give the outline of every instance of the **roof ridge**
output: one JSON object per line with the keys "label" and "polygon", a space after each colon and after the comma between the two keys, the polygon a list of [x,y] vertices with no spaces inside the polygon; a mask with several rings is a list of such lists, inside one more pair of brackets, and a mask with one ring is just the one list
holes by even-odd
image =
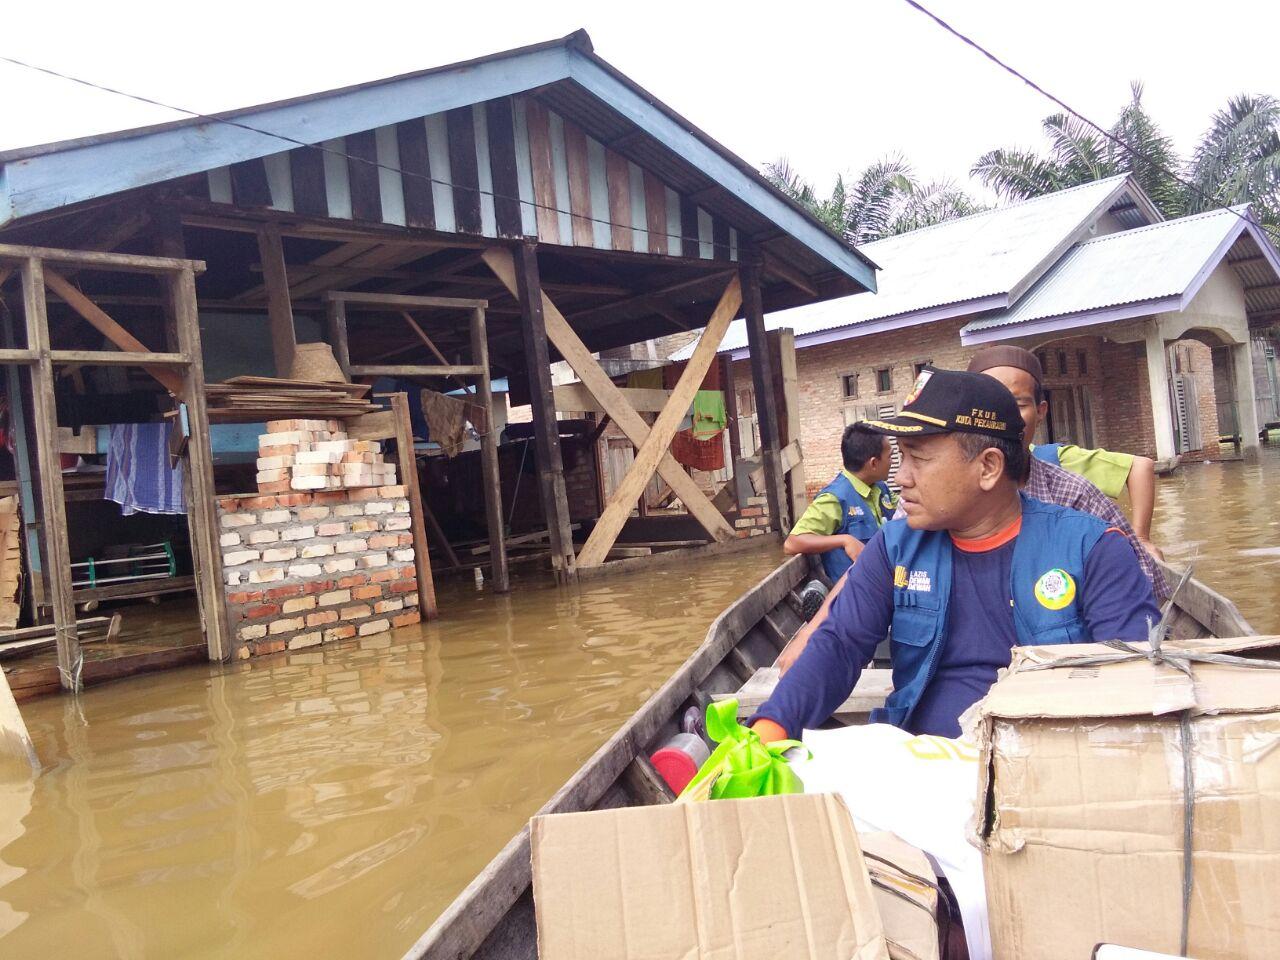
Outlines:
{"label": "roof ridge", "polygon": [[859,245],[860,249],[868,250],[878,244],[883,244],[903,236],[914,235],[939,228],[1000,213],[1027,205],[1059,197],[1074,192],[1096,187],[1100,184],[1129,178],[1130,174],[1124,173],[1079,184],[1048,193],[1022,199],[1006,205],[993,207],[960,217],[950,219]]}
{"label": "roof ridge", "polygon": [[103,141],[132,139],[167,130],[210,123],[236,122],[266,111],[414,79],[434,73],[474,66],[486,62],[512,58],[559,47],[575,50],[594,56],[594,48],[586,29],[580,28],[564,36],[456,61],[438,64],[387,76],[358,81],[335,88],[293,95],[257,104],[249,104],[206,113],[160,105],[189,115],[169,120],[9,148],[0,151],[0,163],[20,160],[95,144]]}
{"label": "roof ridge", "polygon": [[1241,204],[1230,207],[1222,207],[1200,212],[1169,220],[1164,220],[1134,228],[1119,231],[1079,242],[1075,247],[1081,247],[1117,238],[1122,238],[1136,234],[1161,228],[1166,228],[1175,226],[1195,220],[1203,219],[1224,214],[1239,215],[1249,204]]}

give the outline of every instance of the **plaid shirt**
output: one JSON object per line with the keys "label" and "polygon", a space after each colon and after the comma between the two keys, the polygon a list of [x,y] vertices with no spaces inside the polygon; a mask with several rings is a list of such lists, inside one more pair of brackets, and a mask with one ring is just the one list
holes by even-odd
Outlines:
{"label": "plaid shirt", "polygon": [[1040,501],[1074,509],[1095,516],[1123,532],[1133,546],[1142,570],[1152,582],[1157,599],[1162,602],[1168,598],[1170,591],[1162,571],[1139,542],[1128,520],[1114,502],[1089,481],[1078,475],[1032,456],[1029,479],[1023,488],[1025,494]]}

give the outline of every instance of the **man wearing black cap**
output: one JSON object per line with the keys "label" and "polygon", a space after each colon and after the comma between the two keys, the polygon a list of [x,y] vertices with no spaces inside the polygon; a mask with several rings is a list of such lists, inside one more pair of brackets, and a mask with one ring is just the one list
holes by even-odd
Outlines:
{"label": "man wearing black cap", "polygon": [[1094,516],[1031,499],[1018,492],[1029,462],[1015,398],[998,381],[983,375],[925,368],[896,418],[867,422],[870,428],[897,439],[903,457],[898,475],[905,518],[888,522],[866,547],[803,655],[781,680],[752,723],[765,741],[800,733],[825,721],[853,688],[879,642],[891,631],[894,692],[871,720],[892,723],[914,732],[957,737],[961,712],[984,695],[1016,645],[1146,639],[1149,622],[1158,618],[1152,589],[1127,538]]}

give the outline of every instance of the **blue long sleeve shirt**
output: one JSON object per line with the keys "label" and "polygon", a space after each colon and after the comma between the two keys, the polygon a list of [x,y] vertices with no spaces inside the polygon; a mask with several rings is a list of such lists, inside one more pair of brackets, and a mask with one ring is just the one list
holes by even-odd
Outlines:
{"label": "blue long sleeve shirt", "polygon": [[[999,669],[1009,666],[1012,647],[1018,644],[1011,603],[1010,578],[1015,533],[974,545],[953,545],[953,581],[947,633],[936,671],[911,717],[909,732],[959,737],[959,716],[990,689]],[[887,636],[893,615],[893,576],[882,534],[877,532],[848,573],[846,585],[833,601],[828,619],[813,633],[805,650],[755,715],[778,723],[791,736],[798,737],[803,729],[818,727],[847,698],[879,643]],[[1129,540],[1119,531],[1108,530],[1087,555],[1081,594],[1081,613],[1091,636],[1128,640],[1146,640],[1149,621],[1159,617],[1149,579],[1144,575]]]}

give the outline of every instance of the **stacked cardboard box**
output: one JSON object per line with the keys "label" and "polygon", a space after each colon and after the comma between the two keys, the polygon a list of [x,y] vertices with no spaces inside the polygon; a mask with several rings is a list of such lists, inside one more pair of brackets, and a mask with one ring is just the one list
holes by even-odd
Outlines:
{"label": "stacked cardboard box", "polygon": [[1156,664],[1143,643],[1133,655],[1099,644],[1015,648],[1011,665],[971,714],[980,751],[980,776],[974,825],[982,848],[994,956],[1034,960],[1093,956],[1094,945],[1103,942],[1209,960],[1261,960],[1275,957],[1280,939],[1280,834],[1276,829],[1280,794],[1280,670],[1275,669],[1277,637],[1166,641]]}
{"label": "stacked cardboard box", "polygon": [[395,466],[385,462],[378,441],[348,439],[339,420],[290,419],[267,422],[267,433],[260,435],[257,481],[259,493],[266,495],[298,491],[332,490],[395,485]]}
{"label": "stacked cardboard box", "polygon": [[[835,957],[868,960],[939,960],[939,913],[946,918],[948,907],[939,905],[934,870],[925,854],[889,832],[857,833],[846,806],[835,796],[788,796],[649,806],[537,816],[531,825],[531,861],[540,958],[547,960],[633,956],[732,957],[736,960]],[[644,949],[623,952],[639,940]]]}

